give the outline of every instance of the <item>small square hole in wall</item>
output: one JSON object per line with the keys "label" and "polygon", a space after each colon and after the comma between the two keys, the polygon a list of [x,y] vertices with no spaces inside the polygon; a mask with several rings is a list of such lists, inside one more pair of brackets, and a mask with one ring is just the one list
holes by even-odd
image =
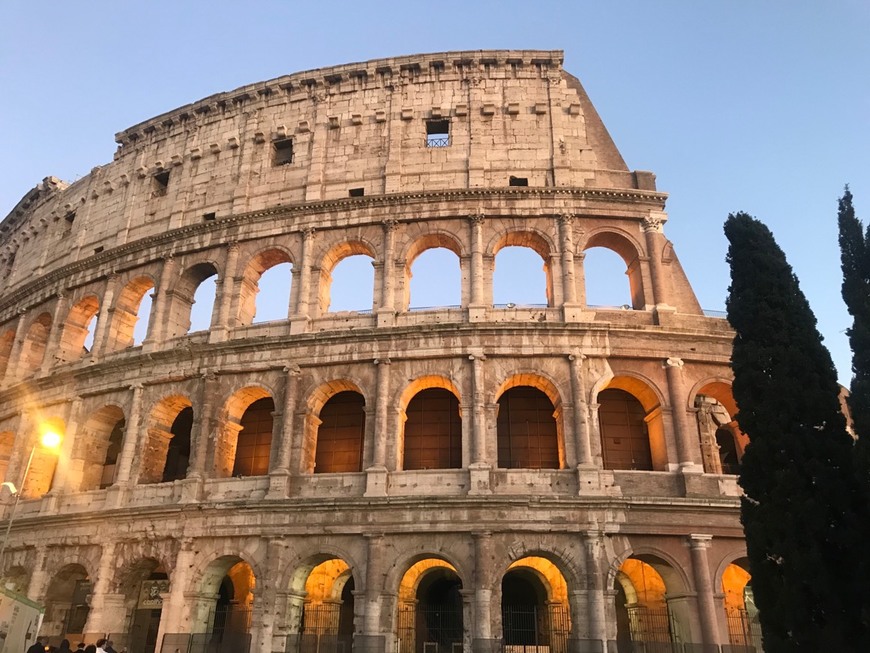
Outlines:
{"label": "small square hole in wall", "polygon": [[353,188],[349,189],[349,196],[352,197],[361,197],[365,195],[365,189],[363,188]]}
{"label": "small square hole in wall", "polygon": [[103,246],[99,246],[94,249],[94,254],[98,254],[104,251],[104,247]]}
{"label": "small square hole in wall", "polygon": [[446,147],[450,145],[449,125],[450,126],[449,120],[428,120],[426,123],[426,132],[427,136],[426,147]]}
{"label": "small square hole in wall", "polygon": [[520,177],[510,176],[509,181],[509,186],[528,186],[528,178],[524,178]]}
{"label": "small square hole in wall", "polygon": [[170,170],[164,170],[154,175],[152,179],[152,187],[153,185],[152,197],[158,197],[166,195],[170,174]]}
{"label": "small square hole in wall", "polygon": [[212,221],[216,220],[216,213],[214,212],[203,213],[203,220],[206,221]]}
{"label": "small square hole in wall", "polygon": [[292,164],[294,155],[293,148],[293,138],[281,138],[273,141],[274,156],[273,163],[274,166],[280,166]]}

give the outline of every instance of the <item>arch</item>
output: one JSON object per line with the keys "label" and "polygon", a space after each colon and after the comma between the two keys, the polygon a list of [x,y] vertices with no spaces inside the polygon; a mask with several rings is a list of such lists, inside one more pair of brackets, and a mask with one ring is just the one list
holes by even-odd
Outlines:
{"label": "arch", "polygon": [[[351,256],[367,256],[374,261],[376,257],[375,250],[370,244],[362,240],[352,240],[337,244],[330,248],[321,259],[319,291],[319,307],[322,314],[329,312],[331,304],[333,273],[339,263]],[[372,287],[372,307],[374,299],[373,292],[375,287]]]}
{"label": "arch", "polygon": [[57,465],[59,452],[42,446],[38,442],[42,435],[48,432],[56,433],[63,439],[66,434],[66,425],[64,419],[57,417],[45,417],[40,419],[36,428],[37,433],[33,434],[33,454],[29,470],[22,482],[21,494],[22,498],[38,498],[48,493],[52,486]]}
{"label": "arch", "polygon": [[9,466],[14,448],[15,437],[15,433],[11,431],[0,432],[0,483],[13,480],[6,478],[7,471]]}
{"label": "arch", "polygon": [[4,378],[7,372],[15,339],[15,329],[9,328],[0,335],[0,381]]}
{"label": "arch", "polygon": [[42,312],[28,326],[20,354],[20,368],[22,377],[30,376],[38,372],[44,361],[52,323],[52,316],[47,312]]}
{"label": "arch", "polygon": [[[503,383],[498,394],[497,438],[498,444],[498,466],[504,468],[549,469],[563,469],[565,464],[564,442],[561,415],[561,403],[558,392],[552,382],[538,375],[517,374]],[[554,396],[559,402],[559,408],[553,400]]]}
{"label": "arch", "polygon": [[[405,258],[403,309],[460,305],[462,292],[460,261],[462,254],[461,245],[452,234],[433,232],[416,239],[407,250]],[[432,279],[432,266],[424,266],[424,274],[417,274],[417,282],[413,281],[413,267],[420,257],[426,255],[437,255],[437,250],[450,252],[456,256],[449,261],[456,264],[448,270],[443,259],[437,267],[438,279]],[[445,300],[447,289],[452,289],[451,296]],[[438,297],[434,301],[429,297]]]}
{"label": "arch", "polygon": [[502,576],[501,595],[502,634],[505,645],[520,646],[546,646],[552,650],[565,651],[570,630],[570,610],[567,583],[560,569],[548,558],[536,556],[526,556],[513,562]]}
{"label": "arch", "polygon": [[44,600],[46,610],[41,631],[56,633],[72,641],[79,641],[84,632],[90,610],[89,600],[92,589],[91,580],[87,570],[81,564],[73,563],[64,566],[55,573],[48,585]]}
{"label": "arch", "polygon": [[255,598],[256,577],[253,566],[243,558],[236,555],[223,555],[211,561],[202,571],[195,583],[198,591],[197,597],[189,601],[191,632],[205,632],[210,646],[215,646],[222,650],[246,650],[250,643],[251,617]]}
{"label": "arch", "polygon": [[761,628],[751,586],[751,575],[748,570],[748,560],[744,557],[737,559],[730,563],[722,570],[721,579],[721,588],[723,595],[723,601],[728,629],[729,643],[736,647],[745,647],[754,646],[756,650],[761,650]]}
{"label": "arch", "polygon": [[619,255],[625,264],[629,283],[632,309],[643,310],[646,303],[640,261],[644,248],[630,235],[626,232],[608,227],[591,233],[582,248],[583,252],[596,247],[602,247],[612,251]]}
{"label": "arch", "polygon": [[31,573],[26,568],[20,565],[12,565],[5,569],[0,577],[0,582],[4,588],[10,589],[14,592],[24,595],[29,585]]}
{"label": "arch", "polygon": [[451,390],[439,387],[429,387],[418,392],[411,398],[404,410],[405,417],[402,442],[402,469],[408,470],[431,469],[457,469],[462,467],[462,419],[458,396]]}
{"label": "arch", "polygon": [[[290,282],[286,287],[286,298],[282,292],[280,299],[284,310],[281,317],[272,317],[271,312],[266,319],[257,317],[263,313],[262,308],[258,306],[260,299],[260,282],[264,274],[278,266],[286,264],[292,268],[293,260],[289,251],[279,246],[273,245],[256,253],[247,264],[242,275],[242,279],[239,290],[239,307],[238,318],[240,326],[246,326],[256,322],[267,321],[271,319],[286,319],[289,309]],[[275,311],[276,315],[281,312]]]}
{"label": "arch", "polygon": [[399,588],[397,611],[397,640],[399,653],[424,653],[434,642],[436,650],[449,651],[462,646],[464,635],[463,602],[461,594],[463,583],[455,568],[450,563],[438,558],[425,558],[412,565],[403,576]]}
{"label": "arch", "polygon": [[78,359],[91,350],[87,346],[87,341],[93,339],[96,328],[95,320],[100,308],[100,302],[96,295],[87,295],[74,304],[68,313],[62,329],[61,338],[59,345],[58,358],[61,362],[70,362]]}
{"label": "arch", "polygon": [[215,445],[214,473],[219,477],[264,475],[268,473],[270,453],[272,444],[274,401],[269,391],[261,386],[247,386],[236,391],[226,402],[222,419],[221,429]]}
{"label": "arch", "polygon": [[602,387],[596,388],[594,403],[598,405],[598,423],[605,469],[665,470],[668,460],[660,396],[651,384],[637,375],[621,374],[609,379]]}
{"label": "arch", "polygon": [[[183,395],[170,395],[159,400],[151,410],[146,437],[146,444],[141,459],[138,482],[142,484],[161,483],[166,477],[167,465],[169,465],[170,476],[176,476],[186,465],[184,444],[186,435],[187,457],[190,452],[190,429],[193,419],[193,412],[191,400]],[[186,414],[180,422],[179,419],[182,413]],[[169,450],[174,440],[176,445]],[[173,456],[170,462],[170,450]]]}
{"label": "arch", "polygon": [[315,439],[314,473],[362,472],[365,426],[365,399],[361,393],[353,390],[341,390],[330,397],[319,411],[317,422],[317,431]]}
{"label": "arch", "polygon": [[161,561],[153,557],[143,557],[129,563],[120,569],[113,580],[113,591],[123,597],[123,618],[116,621],[118,625],[116,632],[128,632],[127,641],[145,645],[143,650],[153,650],[156,645],[163,604],[161,596],[170,591],[170,578],[166,568]]}
{"label": "arch", "polygon": [[549,260],[551,253],[555,251],[554,245],[546,235],[538,231],[529,229],[514,229],[499,234],[492,240],[488,249],[491,255],[494,256],[502,249],[509,246],[529,248],[536,252],[545,262]]}
{"label": "arch", "polygon": [[[166,314],[166,338],[172,338],[182,336],[190,332],[193,325],[192,314],[196,293],[205,281],[218,275],[218,269],[216,265],[208,260],[190,266],[181,274],[174,287],[169,291]],[[203,320],[207,319],[204,314],[208,313],[212,317],[214,310],[214,300],[209,303],[206,298],[200,302],[201,308],[196,310],[203,313]]]}
{"label": "arch", "polygon": [[626,309],[633,308],[634,304],[628,272],[622,257],[611,249],[603,247],[591,247],[586,249],[582,257],[583,279],[585,286],[585,294],[587,306],[613,309],[618,308]]}
{"label": "arch", "polygon": [[84,491],[107,487],[113,483],[117,461],[122,445],[125,423],[124,411],[118,405],[106,405],[91,414],[75,437],[71,455],[71,472],[78,468],[80,472],[79,490]]}
{"label": "arch", "polygon": [[[111,327],[108,331],[106,342],[106,351],[116,351],[141,344],[145,337],[150,326],[150,311],[151,303],[150,298],[146,299],[147,293],[155,288],[155,281],[150,275],[141,274],[128,281],[119,293],[111,316]],[[144,308],[150,309],[143,316]]]}

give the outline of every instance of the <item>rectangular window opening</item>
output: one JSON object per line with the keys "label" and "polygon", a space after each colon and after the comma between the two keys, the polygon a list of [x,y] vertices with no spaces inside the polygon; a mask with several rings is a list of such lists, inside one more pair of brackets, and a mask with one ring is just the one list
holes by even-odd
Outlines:
{"label": "rectangular window opening", "polygon": [[214,221],[216,218],[216,213],[214,212],[210,212],[203,214],[203,220],[206,221]]}
{"label": "rectangular window opening", "polygon": [[104,247],[103,246],[99,246],[94,249],[94,254],[98,254],[104,251]]}
{"label": "rectangular window opening", "polygon": [[361,197],[365,195],[365,189],[363,188],[353,188],[349,189],[349,196],[352,197]]}
{"label": "rectangular window opening", "polygon": [[153,188],[152,197],[158,197],[166,195],[170,174],[170,170],[166,170],[156,173],[153,177]]}
{"label": "rectangular window opening", "polygon": [[524,178],[520,177],[510,176],[509,181],[509,186],[514,186],[518,187],[523,186],[528,186],[528,178]]}
{"label": "rectangular window opening", "polygon": [[288,165],[293,163],[293,142],[292,138],[285,138],[281,139],[273,140],[274,156],[273,164],[276,166]]}
{"label": "rectangular window opening", "polygon": [[70,211],[72,212],[67,213],[64,218],[67,222],[71,224],[74,222],[76,215],[75,211]]}
{"label": "rectangular window opening", "polygon": [[446,147],[450,145],[449,128],[449,120],[428,120],[426,123],[426,132],[427,136],[426,147]]}

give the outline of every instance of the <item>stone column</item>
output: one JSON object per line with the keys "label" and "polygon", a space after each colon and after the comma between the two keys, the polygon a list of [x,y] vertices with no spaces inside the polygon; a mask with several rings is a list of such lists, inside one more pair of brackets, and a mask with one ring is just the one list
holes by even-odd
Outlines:
{"label": "stone column", "polygon": [[298,382],[301,371],[298,366],[284,367],[285,377],[285,383],[283,403],[280,415],[280,428],[273,428],[273,437],[277,437],[277,446],[272,449],[276,452],[275,461],[271,464],[269,498],[286,498],[288,491],[288,483],[291,472],[290,466],[295,438],[295,416],[298,388]]}
{"label": "stone column", "polygon": [[471,234],[471,264],[470,287],[470,302],[468,306],[469,321],[475,322],[484,320],[486,316],[487,302],[485,295],[484,267],[483,254],[484,245],[483,240],[483,227],[485,218],[483,214],[469,215]]}
{"label": "stone column", "polygon": [[25,320],[27,313],[25,309],[22,308],[18,310],[18,315],[13,344],[5,372],[3,376],[3,385],[7,386],[13,383],[19,378],[21,371],[20,360],[25,337]]}
{"label": "stone column", "polygon": [[472,447],[472,462],[469,466],[470,484],[468,494],[491,494],[490,479],[491,464],[487,457],[487,424],[485,406],[485,386],[483,365],[485,357],[481,351],[469,355],[472,377]]}
{"label": "stone column", "polygon": [[175,564],[170,576],[170,586],[168,595],[164,596],[157,641],[162,642],[165,635],[182,632],[185,621],[189,621],[189,607],[185,596],[190,579],[189,574],[195,562],[195,554],[193,550],[193,540],[188,537],[182,540]]}
{"label": "stone column", "polygon": [[389,409],[388,404],[390,380],[390,358],[375,359],[374,363],[377,369],[377,384],[375,404],[374,427],[372,454],[372,464],[367,470],[366,496],[381,496],[386,495],[387,468],[385,464],[386,460],[386,452],[389,424]]}
{"label": "stone column", "polygon": [[[38,603],[44,603],[44,594],[47,588],[49,581],[48,573],[45,567],[47,552],[47,546],[43,545],[38,545],[35,550],[36,556],[26,595],[29,599]],[[2,568],[6,568],[5,561]]]}
{"label": "stone column", "polygon": [[102,636],[110,632],[124,632],[126,624],[123,596],[119,602],[117,596],[107,593],[111,583],[115,568],[115,553],[116,543],[111,539],[104,539],[102,543],[102,550],[98,569],[89,602],[90,609],[84,632]]}
{"label": "stone column", "polygon": [[665,365],[668,383],[669,399],[672,410],[672,417],[678,460],[680,468],[687,468],[691,470],[696,467],[694,452],[695,447],[687,421],[687,412],[685,406],[685,402],[687,398],[682,372],[684,364],[681,358],[672,357],[665,360]]}
{"label": "stone column", "polygon": [[719,622],[709,564],[707,549],[711,546],[712,536],[701,534],[691,534],[688,539],[691,552],[692,569],[697,595],[699,616],[702,636],[705,650],[718,651],[718,645],[726,643],[720,639],[718,624]]}
{"label": "stone column", "polygon": [[595,467],[593,460],[588,420],[588,403],[586,399],[585,384],[583,369],[583,361],[587,357],[578,351],[568,356],[571,369],[571,383],[572,401],[574,408],[574,422],[573,426],[576,446],[578,467]]}
{"label": "stone column", "polygon": [[652,282],[653,302],[657,307],[660,305],[670,309],[669,298],[665,289],[664,274],[661,261],[665,239],[663,232],[663,225],[668,216],[663,212],[651,213],[651,215],[643,220],[643,228],[650,262]]}
{"label": "stone column", "polygon": [[558,220],[559,224],[560,237],[563,296],[563,320],[568,321],[575,321],[579,319],[582,305],[578,302],[577,281],[575,272],[574,243],[574,229],[573,225],[575,217],[571,212],[559,216]]}
{"label": "stone column", "polygon": [[[67,414],[67,418],[60,451],[52,455],[57,455],[57,461],[51,487],[48,494],[54,496],[68,492],[77,490],[79,483],[74,482],[72,471],[72,454],[76,444],[76,440],[79,436],[80,417],[82,400],[80,396],[75,396],[70,403]],[[42,436],[38,433],[37,438]]]}
{"label": "stone column", "polygon": [[395,265],[394,264],[395,234],[398,224],[396,220],[391,219],[383,221],[384,242],[380,269],[382,277],[380,286],[382,291],[380,305],[377,311],[377,320],[378,326],[391,326],[395,323],[394,282]]}
{"label": "stone column", "polygon": [[[202,481],[210,476],[209,461],[210,448],[209,443],[212,434],[213,422],[214,400],[216,393],[216,374],[212,372],[204,372],[201,377],[199,398],[198,405],[194,407],[194,425],[191,435],[191,455],[187,474],[187,478],[196,481],[189,490],[183,491],[183,501],[198,501]],[[200,411],[197,417],[197,406]]]}
{"label": "stone column", "polygon": [[62,336],[64,328],[63,319],[67,312],[67,297],[62,293],[58,293],[56,302],[52,317],[52,322],[45,350],[41,364],[41,374],[47,374],[56,361],[61,359],[61,354],[60,349],[62,341]]}
{"label": "stone column", "polygon": [[92,348],[90,354],[91,360],[95,360],[102,354],[105,349],[105,342],[110,331],[109,326],[109,315],[111,314],[115,291],[118,279],[118,275],[112,271],[107,277],[103,295],[101,300],[95,333]]}
{"label": "stone column", "polygon": [[585,534],[584,541],[587,578],[587,596],[588,638],[594,642],[596,646],[600,643],[601,651],[605,649],[607,638],[605,580],[603,564],[604,560],[604,533],[593,531]]}
{"label": "stone column", "polygon": [[307,228],[302,231],[303,240],[299,280],[299,289],[297,295],[297,305],[294,313],[290,318],[292,334],[302,333],[307,331],[310,319],[311,275],[313,263],[312,255],[315,233],[314,228]]}
{"label": "stone column", "polygon": [[157,288],[152,291],[153,304],[152,309],[152,316],[149,322],[149,335],[143,342],[143,351],[147,352],[160,348],[164,342],[166,329],[166,316],[171,295],[170,286],[176,262],[171,254],[164,257]]}
{"label": "stone column", "polygon": [[270,652],[276,650],[273,646],[273,635],[275,631],[277,590],[277,583],[281,575],[281,552],[284,545],[278,537],[269,537],[266,541],[267,546],[265,566],[267,572],[264,578],[256,578],[256,586],[253,590],[253,602],[251,618],[251,650]]}
{"label": "stone column", "polygon": [[473,606],[474,618],[472,622],[472,653],[492,653],[498,649],[500,641],[493,637],[492,626],[492,592],[490,588],[492,583],[493,563],[492,539],[490,532],[478,532],[472,534],[474,551],[474,571],[473,575],[474,589]]}
{"label": "stone column", "polygon": [[381,534],[370,534],[365,536],[367,540],[367,550],[364,603],[365,607],[362,632],[354,636],[354,653],[383,653],[385,649],[385,636],[381,631],[380,625],[381,619],[381,596],[383,577],[383,553],[384,539]]}
{"label": "stone column", "polygon": [[234,303],[236,292],[235,276],[238,264],[239,248],[238,243],[230,241],[226,245],[226,253],[223,273],[217,282],[216,299],[219,303],[218,309],[215,313],[217,317],[216,322],[211,324],[209,335],[209,342],[220,342],[226,340],[229,332],[237,325],[237,315],[231,315],[231,308]]}
{"label": "stone column", "polygon": [[[30,431],[33,427],[34,421],[32,415],[27,409],[23,409],[18,414],[18,420],[16,430],[16,436],[14,441],[9,463],[6,472],[5,479],[14,483],[19,491],[23,490],[20,478],[28,456],[33,443],[33,438]],[[11,507],[4,511],[8,513]]]}
{"label": "stone column", "polygon": [[131,485],[131,475],[134,459],[139,452],[140,417],[142,400],[143,385],[139,382],[128,387],[132,392],[128,416],[125,424],[123,444],[118,460],[118,469],[114,485],[124,487]]}

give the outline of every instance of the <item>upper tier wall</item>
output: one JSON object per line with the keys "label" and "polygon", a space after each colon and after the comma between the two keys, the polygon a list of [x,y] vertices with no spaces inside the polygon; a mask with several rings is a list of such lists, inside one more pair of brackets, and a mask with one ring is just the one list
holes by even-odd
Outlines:
{"label": "upper tier wall", "polygon": [[[526,179],[529,186],[655,190],[652,174],[629,171],[578,81],[563,71],[561,51],[474,51],[385,59],[300,73],[222,93],[143,122],[115,136],[119,144],[115,160],[69,186],[51,177],[28,193],[0,226],[0,272],[4,292],[63,265],[168,230],[202,222],[207,213],[220,217],[277,206],[347,197],[350,189],[361,189],[366,195],[508,186],[511,177]],[[438,147],[427,146],[427,122],[448,120],[450,138]],[[283,139],[292,146],[292,161],[282,163],[288,152],[277,152],[275,142]]]}

